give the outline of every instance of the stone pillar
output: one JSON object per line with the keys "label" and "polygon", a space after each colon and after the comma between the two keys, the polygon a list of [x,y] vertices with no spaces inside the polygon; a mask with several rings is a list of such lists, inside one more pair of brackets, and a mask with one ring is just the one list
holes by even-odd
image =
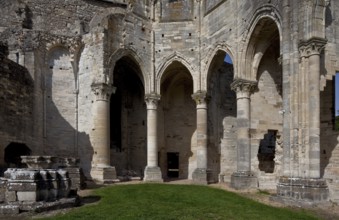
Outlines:
{"label": "stone pillar", "polygon": [[206,91],[198,91],[192,95],[192,97],[195,101],[197,105],[196,110],[197,108],[197,131],[196,129],[197,137],[197,167],[193,172],[192,177],[193,181],[194,181],[201,184],[207,184],[209,179],[208,174],[211,172],[208,170],[207,151],[207,110],[206,95]]}
{"label": "stone pillar", "polygon": [[112,167],[110,163],[110,118],[109,114],[110,104],[110,97],[115,88],[104,83],[98,83],[92,85],[92,90],[94,93],[96,98],[93,104],[93,110],[94,126],[91,132],[91,142],[93,146],[93,153],[91,175],[93,180],[102,183],[108,183],[116,181],[117,177],[115,167]]}
{"label": "stone pillar", "polygon": [[309,132],[303,132],[301,138],[299,149],[295,149],[303,152],[298,157],[300,171],[298,175],[290,176],[284,176],[280,177],[277,187],[277,195],[283,200],[291,204],[291,200],[300,204],[312,204],[327,201],[329,196],[328,186],[325,179],[321,179],[320,164],[320,75],[321,71],[320,66],[320,54],[326,43],[326,40],[321,38],[312,38],[308,40],[301,42],[299,46],[300,55],[301,59],[300,64],[303,67],[299,73],[299,77],[305,81],[300,87],[300,92],[305,95],[303,97],[304,105],[299,106],[301,109],[304,117],[299,119],[299,123],[305,126],[305,130]]}
{"label": "stone pillar", "polygon": [[322,49],[325,46],[326,42],[313,39],[308,43],[309,57],[309,101],[308,106],[309,110],[309,142],[310,146],[309,157],[309,178],[320,178],[320,116],[320,53]]}
{"label": "stone pillar", "polygon": [[237,101],[237,171],[232,174],[231,179],[231,186],[236,189],[257,188],[257,179],[251,171],[251,156],[250,133],[250,96],[256,86],[256,82],[239,79],[237,79],[231,84],[232,90],[236,91]]}
{"label": "stone pillar", "polygon": [[159,95],[155,93],[150,93],[152,94],[147,94],[145,97],[145,101],[147,105],[147,165],[144,172],[144,181],[149,182],[163,182],[162,174],[159,166],[158,165],[158,160],[157,125],[157,108],[158,102],[160,99],[160,95]]}

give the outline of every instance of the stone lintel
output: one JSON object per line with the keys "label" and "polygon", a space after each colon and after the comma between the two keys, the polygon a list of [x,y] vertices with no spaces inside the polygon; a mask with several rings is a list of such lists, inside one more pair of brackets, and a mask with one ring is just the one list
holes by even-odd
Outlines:
{"label": "stone lintel", "polygon": [[234,172],[231,176],[231,187],[235,189],[241,190],[242,189],[248,189],[257,188],[258,186],[258,180],[257,178],[252,172],[248,171],[236,171],[238,172]]}
{"label": "stone lintel", "polygon": [[296,204],[306,205],[310,205],[324,202],[328,202],[329,198],[329,190],[327,185],[326,180],[322,179],[302,178],[284,177],[280,177],[279,182],[277,186],[277,197],[283,202],[289,202],[293,201]]}
{"label": "stone lintel", "polygon": [[160,167],[151,167],[147,166],[145,169],[144,174],[144,181],[147,182],[163,182],[162,174],[161,171]]}
{"label": "stone lintel", "polygon": [[197,168],[193,171],[192,176],[192,178],[194,183],[202,185],[206,185],[210,183],[211,178],[212,174],[212,171],[208,169],[202,168]]}

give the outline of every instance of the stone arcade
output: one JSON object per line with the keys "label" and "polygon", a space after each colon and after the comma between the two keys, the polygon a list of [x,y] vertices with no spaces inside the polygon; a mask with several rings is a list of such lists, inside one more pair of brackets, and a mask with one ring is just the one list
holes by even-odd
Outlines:
{"label": "stone arcade", "polygon": [[218,181],[239,189],[253,188],[277,190],[278,199],[310,204],[326,201],[339,202],[339,132],[334,129],[335,74],[338,69],[339,25],[334,13],[339,10],[338,1],[322,0],[160,0],[76,0],[72,1],[60,0],[49,1],[37,0],[0,0],[0,100],[0,165],[2,169],[22,166],[18,157],[25,155],[48,155],[80,158],[80,165],[88,179],[100,182],[114,182],[118,179],[139,177],[148,182],[160,182],[172,178],[191,179],[201,184]]}

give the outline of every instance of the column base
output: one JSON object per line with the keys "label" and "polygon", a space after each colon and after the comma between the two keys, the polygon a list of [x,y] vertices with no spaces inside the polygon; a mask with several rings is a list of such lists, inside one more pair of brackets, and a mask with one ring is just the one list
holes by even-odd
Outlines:
{"label": "column base", "polygon": [[249,171],[236,171],[238,172],[234,172],[231,176],[231,186],[232,188],[240,190],[241,189],[246,189],[257,188],[258,186],[258,181],[257,177],[251,172]]}
{"label": "column base", "polygon": [[199,184],[206,185],[211,182],[210,181],[212,173],[211,170],[210,170],[203,168],[196,168],[192,174],[192,179],[194,183]]}
{"label": "column base", "polygon": [[161,171],[160,167],[149,167],[147,166],[144,171],[144,181],[147,182],[163,182],[162,174]]}
{"label": "column base", "polygon": [[92,167],[91,172],[91,176],[93,181],[97,183],[103,184],[107,184],[117,182],[119,182],[119,179],[117,179],[116,171],[115,167],[107,166],[109,167]]}
{"label": "column base", "polygon": [[279,182],[277,186],[277,200],[284,203],[293,204],[300,206],[311,205],[319,203],[328,202],[329,200],[329,190],[325,179],[308,179],[300,178],[280,177]]}

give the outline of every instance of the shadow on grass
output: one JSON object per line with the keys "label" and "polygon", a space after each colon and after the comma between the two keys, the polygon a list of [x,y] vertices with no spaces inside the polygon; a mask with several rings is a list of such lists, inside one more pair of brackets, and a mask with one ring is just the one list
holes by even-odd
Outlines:
{"label": "shadow on grass", "polygon": [[96,203],[101,200],[101,197],[100,196],[90,195],[88,196],[81,197],[81,202],[80,206],[90,204]]}

